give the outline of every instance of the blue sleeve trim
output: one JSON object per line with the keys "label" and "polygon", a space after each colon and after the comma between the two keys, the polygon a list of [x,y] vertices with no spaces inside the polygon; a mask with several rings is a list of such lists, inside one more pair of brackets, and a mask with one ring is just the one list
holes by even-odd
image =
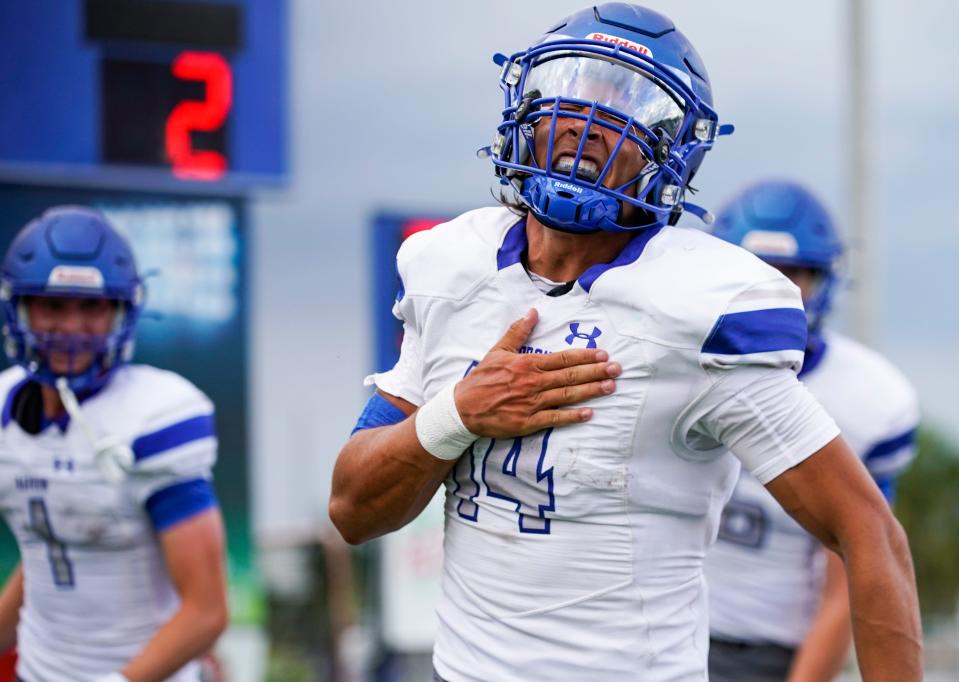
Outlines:
{"label": "blue sleeve trim", "polygon": [[803,310],[796,308],[774,308],[740,312],[723,315],[717,321],[702,349],[703,353],[730,355],[737,355],[788,350],[804,350],[806,345],[807,327],[806,317]]}
{"label": "blue sleeve trim", "polygon": [[141,436],[132,443],[135,459],[138,461],[158,454],[182,445],[186,443],[215,435],[214,416],[211,414],[194,417],[174,424],[152,433]]}
{"label": "blue sleeve trim", "polygon": [[407,416],[402,410],[384,398],[378,393],[374,393],[368,401],[355,426],[351,433],[351,436],[358,431],[395,424],[404,420]]}
{"label": "blue sleeve trim", "polygon": [[874,479],[883,495],[889,504],[893,503],[895,499],[896,489],[896,479],[893,477],[882,477]]}
{"label": "blue sleeve trim", "polygon": [[161,532],[206,510],[215,507],[218,503],[210,481],[205,479],[195,479],[174,484],[153,493],[146,501],[145,507],[154,527],[157,532]]}
{"label": "blue sleeve trim", "polygon": [[918,428],[914,427],[909,430],[899,435],[876,444],[863,456],[863,461],[868,464],[882,458],[893,454],[906,447],[912,446],[915,442]]}

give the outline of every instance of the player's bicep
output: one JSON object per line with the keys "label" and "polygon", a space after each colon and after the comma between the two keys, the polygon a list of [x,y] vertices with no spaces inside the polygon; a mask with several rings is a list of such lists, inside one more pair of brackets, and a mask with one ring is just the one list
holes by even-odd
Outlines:
{"label": "player's bicep", "polygon": [[225,584],[224,559],[224,533],[221,515],[218,507],[211,507],[159,533],[159,541],[169,575],[175,588],[182,599],[194,599],[221,602]]}
{"label": "player's bicep", "polygon": [[858,529],[870,527],[874,521],[889,513],[885,500],[862,463],[841,437],[836,437],[815,453],[766,483],[766,487],[786,511],[792,515],[803,527],[832,549],[837,549],[839,541],[855,534]]}

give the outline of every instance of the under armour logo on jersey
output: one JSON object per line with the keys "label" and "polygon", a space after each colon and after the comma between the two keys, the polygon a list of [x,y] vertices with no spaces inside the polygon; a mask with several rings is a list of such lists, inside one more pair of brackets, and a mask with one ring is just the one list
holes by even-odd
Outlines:
{"label": "under armour logo on jersey", "polygon": [[594,327],[592,333],[588,334],[579,331],[580,323],[576,322],[568,324],[571,332],[565,339],[566,343],[572,346],[574,343],[574,339],[582,339],[587,341],[586,348],[592,349],[597,347],[596,338],[600,336],[602,332],[598,327]]}
{"label": "under armour logo on jersey", "polygon": [[53,463],[54,465],[54,470],[59,471],[66,471],[72,473],[75,471],[75,462],[72,458],[62,459],[56,456]]}

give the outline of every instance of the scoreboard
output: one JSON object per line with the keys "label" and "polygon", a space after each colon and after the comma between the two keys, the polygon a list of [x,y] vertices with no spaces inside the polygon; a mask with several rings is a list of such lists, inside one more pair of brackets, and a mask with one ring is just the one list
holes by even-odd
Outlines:
{"label": "scoreboard", "polygon": [[0,182],[56,184],[180,192],[240,193],[252,187],[282,183],[286,170],[286,5],[280,0],[3,0],[0,50]]}

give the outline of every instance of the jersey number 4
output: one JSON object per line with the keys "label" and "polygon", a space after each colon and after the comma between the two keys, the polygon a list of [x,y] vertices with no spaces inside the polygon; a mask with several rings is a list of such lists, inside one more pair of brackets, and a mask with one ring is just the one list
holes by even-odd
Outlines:
{"label": "jersey number 4", "polygon": [[483,439],[475,442],[459,460],[454,470],[454,494],[461,498],[457,505],[457,513],[461,518],[474,522],[478,521],[479,507],[476,500],[484,486],[489,497],[513,503],[518,516],[518,529],[520,533],[550,534],[550,519],[546,517],[547,512],[555,511],[555,501],[553,489],[553,469],[544,467],[552,428],[525,436],[505,440]]}
{"label": "jersey number 4", "polygon": [[66,545],[57,539],[54,534],[45,502],[42,498],[30,498],[28,505],[28,511],[31,528],[46,542],[53,580],[56,587],[71,588],[75,586],[72,562],[68,558]]}

